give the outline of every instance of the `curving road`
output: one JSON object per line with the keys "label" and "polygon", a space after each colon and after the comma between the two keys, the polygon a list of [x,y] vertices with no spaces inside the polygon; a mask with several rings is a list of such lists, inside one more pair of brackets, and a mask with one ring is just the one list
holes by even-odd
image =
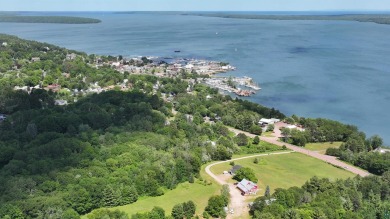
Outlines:
{"label": "curving road", "polygon": [[245,196],[242,196],[240,191],[236,188],[236,186],[230,183],[230,184],[223,180],[219,177],[213,173],[211,172],[210,168],[215,165],[228,162],[239,160],[256,157],[274,155],[292,153],[292,151],[288,151],[286,152],[278,152],[266,154],[260,154],[254,155],[223,161],[216,162],[209,165],[205,168],[206,173],[212,177],[217,183],[221,185],[228,184],[229,186],[231,199],[230,204],[229,203],[231,209],[234,209],[234,214],[229,214],[227,215],[227,219],[238,218],[243,218],[245,213],[249,212],[246,208]]}
{"label": "curving road", "polygon": [[[236,187],[235,185],[229,184],[218,176],[211,172],[210,168],[215,165],[228,162],[255,157],[272,155],[292,153],[293,152],[298,152],[324,161],[332,165],[340,167],[355,174],[359,175],[364,177],[370,175],[367,171],[358,168],[352,165],[343,162],[339,160],[335,157],[321,154],[317,152],[308,150],[297,146],[279,141],[279,138],[282,137],[281,133],[280,128],[285,127],[287,124],[280,122],[275,124],[275,127],[273,137],[260,137],[261,140],[267,142],[280,146],[284,146],[293,151],[282,152],[278,152],[266,154],[260,154],[254,155],[223,161],[216,162],[209,165],[205,168],[206,173],[212,177],[217,183],[221,185],[228,184],[230,189],[230,193],[231,199],[230,208],[234,210],[234,214],[228,214],[227,219],[237,218],[241,218],[245,217],[245,213],[247,212],[245,198]],[[236,135],[242,133],[252,138],[254,138],[256,135],[240,130],[234,128],[228,127],[230,131],[234,132]]]}
{"label": "curving road", "polygon": [[[361,176],[364,177],[369,175],[371,174],[366,171],[358,168],[352,165],[343,162],[339,160],[335,157],[327,155],[324,155],[314,151],[307,150],[307,149],[290,144],[278,141],[280,137],[282,137],[281,133],[280,128],[285,127],[287,124],[280,122],[275,124],[274,134],[274,137],[260,137],[261,140],[264,141],[280,146],[281,146],[285,145],[288,149],[319,159],[324,161],[332,165],[340,167],[348,171]],[[236,134],[242,133],[252,138],[256,136],[256,135],[236,129],[229,127],[229,130],[235,133]]]}

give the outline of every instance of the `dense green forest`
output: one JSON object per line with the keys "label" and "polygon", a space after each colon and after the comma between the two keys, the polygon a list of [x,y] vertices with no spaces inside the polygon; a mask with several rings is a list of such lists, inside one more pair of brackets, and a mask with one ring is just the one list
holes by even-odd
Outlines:
{"label": "dense green forest", "polygon": [[339,157],[342,160],[353,164],[364,169],[365,169],[374,174],[380,175],[387,171],[390,171],[390,153],[381,153],[375,150],[379,149],[382,145],[382,139],[378,136],[373,136],[367,139],[360,135],[354,135],[349,137],[346,142],[342,144],[340,148],[336,149],[336,148],[326,150],[326,154]]}
{"label": "dense green forest", "polygon": [[11,204],[22,212],[27,218],[44,217],[47,210],[64,212],[71,208],[81,215],[97,208],[128,204],[136,201],[139,196],[158,196],[163,194],[165,189],[173,189],[179,182],[192,181],[198,176],[201,164],[213,160],[229,159],[233,153],[249,150],[256,152],[279,149],[278,147],[260,144],[255,146],[249,142],[241,148],[237,146],[235,138],[229,132],[226,127],[219,122],[212,124],[201,121],[191,120],[184,114],[178,113],[175,118],[167,123],[167,119],[172,116],[170,108],[172,104],[165,103],[156,95],[148,95],[138,91],[127,92],[110,91],[81,98],[77,103],[63,107],[51,105],[52,94],[43,90],[35,90],[29,95],[22,91],[8,91],[19,110],[10,115],[0,124],[0,176],[1,203]]}
{"label": "dense green forest", "polygon": [[287,189],[276,189],[272,195],[267,194],[256,199],[250,209],[250,213],[254,219],[276,219],[280,218],[287,219],[309,219],[313,218],[324,219],[336,219],[340,218],[351,219],[385,219],[390,217],[390,172],[388,172],[381,177],[377,176],[371,176],[363,178],[357,177],[353,179],[341,180],[331,182],[325,178],[321,179],[316,177],[312,178],[301,187],[294,187]]}
{"label": "dense green forest", "polygon": [[[187,94],[188,82],[177,78],[159,78],[147,75],[125,75],[107,67],[95,68],[88,64],[92,56],[71,51],[79,56],[74,60],[67,60],[66,55],[69,51],[55,46],[3,36],[3,42],[7,40],[7,45],[1,49],[3,67],[0,94],[0,113],[7,115],[7,119],[0,123],[0,217],[23,218],[77,218],[79,214],[85,214],[96,208],[122,205],[134,202],[141,196],[158,196],[164,194],[165,189],[174,189],[178,183],[186,181],[193,182],[199,174],[200,166],[208,161],[229,159],[233,153],[262,152],[280,149],[264,142],[253,144],[247,138],[244,145],[215,117],[219,116],[240,123],[245,119],[235,113],[246,109],[253,119],[260,118],[260,113],[284,116],[277,111],[257,105],[247,106],[240,101],[221,95],[215,90],[200,84],[194,85],[192,94]],[[63,81],[57,80],[65,87],[89,85],[80,83],[81,78],[90,78],[91,82],[106,78],[120,81],[126,78],[133,84],[133,90],[125,92],[112,90],[96,94],[75,97],[68,93],[77,102],[59,107],[54,104],[56,98],[65,97],[59,92],[48,91],[38,88],[33,88],[27,92],[22,90],[12,90],[13,86],[27,86],[34,77],[29,71],[46,72],[46,76],[52,74],[62,75],[65,67],[71,76]],[[43,76],[39,75],[31,85],[41,83],[50,85]],[[174,99],[168,102],[162,93],[172,94]],[[39,62],[28,61],[35,55],[41,57]],[[152,86],[158,82],[161,87],[155,91]],[[243,122],[249,128],[258,121],[254,120],[249,125]],[[173,113],[174,104],[177,108],[179,113]],[[206,116],[210,117],[213,122],[206,122]],[[229,105],[229,111],[224,110],[225,105]],[[202,104],[192,105],[203,100]],[[236,142],[240,142],[240,148]]]}
{"label": "dense green forest", "polygon": [[0,14],[0,22],[24,23],[46,23],[67,24],[82,24],[95,23],[99,23],[102,21],[101,20],[90,18],[79,17],[65,16],[24,16],[4,14]]}
{"label": "dense green forest", "polygon": [[367,22],[371,22],[379,24],[390,24],[390,14],[355,14],[333,15],[270,15],[248,14],[239,14],[217,13],[191,13],[182,15],[191,15],[211,17],[229,18],[240,19],[250,19],[273,20],[321,20],[350,21]]}
{"label": "dense green forest", "polygon": [[326,153],[326,154],[338,157],[343,160],[377,175],[381,175],[385,172],[390,170],[390,153],[381,153],[376,150],[383,147],[383,141],[381,137],[377,135],[368,137],[355,126],[343,124],[339,122],[320,118],[316,119],[306,118],[301,118],[294,115],[285,119],[285,121],[291,124],[298,124],[306,129],[302,131],[286,128],[282,129],[283,140],[292,144],[304,147],[306,143],[327,142],[333,142],[338,141],[343,142],[340,148],[329,148]]}
{"label": "dense green forest", "polygon": [[[217,90],[196,82],[198,77],[190,77],[195,83],[188,79],[190,73],[184,72],[174,78],[159,78],[151,74],[138,75],[127,72],[121,73],[107,65],[96,66],[97,60],[116,61],[120,57],[90,55],[39,42],[29,41],[6,35],[0,35],[0,114],[6,114],[6,119],[0,122],[0,218],[76,218],[97,208],[123,205],[135,202],[141,196],[157,196],[185,181],[193,182],[198,178],[201,165],[210,161],[230,159],[233,154],[256,153],[281,149],[274,145],[252,140],[243,134],[236,136],[229,132],[227,125],[259,135],[262,129],[256,124],[261,117],[285,119],[285,115],[277,110],[246,101],[219,94]],[[345,141],[345,148],[350,148],[348,142],[357,135],[365,138],[356,127],[342,124],[331,120],[297,118],[293,117],[286,120],[294,119],[307,128],[303,133],[305,141]],[[96,83],[103,87],[113,86],[112,90],[89,94],[81,91],[86,90]],[[364,142],[371,150],[380,144],[373,138]],[[129,90],[120,92],[119,85],[125,81],[131,85]],[[95,214],[116,215],[121,218],[122,212],[106,212],[102,210]],[[54,105],[57,99],[66,99],[70,104],[62,106]],[[54,84],[61,85],[61,90],[42,89]],[[291,133],[286,135],[287,140],[297,141],[298,137]],[[149,214],[161,214],[161,209],[157,208]],[[26,90],[15,90],[16,87],[27,87]],[[213,215],[214,210],[210,206],[208,214]],[[227,202],[217,197],[220,203]],[[151,62],[145,58],[141,62]]]}

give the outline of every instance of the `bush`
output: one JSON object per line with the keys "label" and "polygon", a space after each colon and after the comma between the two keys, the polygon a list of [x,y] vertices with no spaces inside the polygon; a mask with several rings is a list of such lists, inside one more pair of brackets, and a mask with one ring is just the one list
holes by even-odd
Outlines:
{"label": "bush", "polygon": [[246,179],[256,183],[258,181],[253,170],[250,168],[244,167],[236,171],[236,173],[233,178],[234,179],[238,181],[240,181],[244,179]]}
{"label": "bush", "polygon": [[254,136],[256,137],[253,139],[253,144],[258,145],[260,142],[260,138],[258,136]]}
{"label": "bush", "polygon": [[262,133],[262,128],[257,125],[252,125],[250,129],[250,133],[258,135],[261,135]]}
{"label": "bush", "polygon": [[235,138],[235,140],[238,146],[246,146],[248,143],[248,138],[245,134],[242,133],[238,134]]}
{"label": "bush", "polygon": [[226,215],[226,214],[223,208],[228,204],[224,198],[220,195],[209,197],[208,204],[205,209],[205,210],[208,214],[209,215],[215,218],[219,218],[220,217],[224,218]]}
{"label": "bush", "polygon": [[326,155],[334,156],[336,157],[340,157],[341,153],[341,151],[337,148],[328,148],[326,151]]}
{"label": "bush", "polygon": [[275,124],[272,124],[268,125],[266,132],[267,131],[274,131],[275,126],[273,125]]}

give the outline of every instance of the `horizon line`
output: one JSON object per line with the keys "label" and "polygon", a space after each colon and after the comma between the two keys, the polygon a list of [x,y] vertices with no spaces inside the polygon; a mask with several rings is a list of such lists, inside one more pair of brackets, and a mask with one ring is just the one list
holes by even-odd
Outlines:
{"label": "horizon line", "polygon": [[338,10],[330,9],[325,9],[323,10],[62,10],[64,11],[58,10],[0,10],[0,12],[390,12],[390,9],[373,10],[359,9],[336,9]]}

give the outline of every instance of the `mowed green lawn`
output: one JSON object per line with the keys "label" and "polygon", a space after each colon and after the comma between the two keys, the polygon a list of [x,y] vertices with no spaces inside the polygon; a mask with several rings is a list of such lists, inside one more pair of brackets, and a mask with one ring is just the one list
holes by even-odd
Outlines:
{"label": "mowed green lawn", "polygon": [[[277,188],[288,188],[294,186],[301,186],[313,176],[324,177],[330,178],[331,180],[342,179],[355,176],[355,175],[342,169],[337,168],[322,161],[299,153],[292,153],[288,154],[274,155],[259,157],[259,164],[253,164],[254,158],[251,158],[235,161],[235,163],[244,167],[248,167],[254,170],[258,179],[258,185],[260,189],[258,195],[263,195],[267,185],[269,185],[272,193]],[[228,162],[212,166],[211,171],[216,175],[224,173],[222,172],[231,168]]]}
{"label": "mowed green lawn", "polygon": [[[212,178],[207,175],[204,170],[205,169],[205,165],[203,165],[200,173],[202,178],[208,182],[213,182],[208,185],[199,184],[199,180],[196,180],[197,182],[191,184],[187,182],[178,185],[174,190],[167,190],[163,196],[155,197],[144,197],[140,198],[137,202],[128,205],[110,208],[110,210],[118,210],[126,212],[129,215],[130,219],[132,215],[141,212],[146,212],[152,210],[153,206],[158,206],[164,209],[166,213],[166,215],[170,215],[172,209],[174,205],[192,200],[196,205],[196,213],[201,216],[207,204],[209,198],[213,195],[220,194],[221,186],[211,180]],[[86,219],[86,214],[81,218]]]}
{"label": "mowed green lawn", "polygon": [[[326,177],[332,179],[354,177],[354,174],[332,166],[320,160],[298,153],[291,153],[289,154],[262,156],[258,157],[260,163],[256,164],[253,163],[254,158],[251,158],[235,161],[235,163],[243,166],[252,168],[255,172],[259,180],[258,183],[260,189],[258,196],[264,195],[266,184],[270,186],[272,192],[277,188],[288,188],[294,186],[301,186],[309,179],[313,176]],[[198,215],[202,214],[209,198],[213,195],[220,194],[221,186],[214,182],[211,177],[206,174],[204,170],[207,165],[203,165],[200,173],[203,179],[208,182],[212,182],[211,185],[203,185],[197,182],[193,184],[187,183],[180,184],[176,189],[172,190],[166,191],[164,195],[159,197],[144,197],[133,204],[112,208],[112,210],[118,209],[125,212],[130,216],[138,212],[144,212],[149,211],[155,206],[161,207],[165,210],[167,215],[171,214],[172,207],[177,204],[191,200],[197,205],[196,211]],[[222,174],[224,170],[230,169],[229,161],[212,167],[211,171],[217,175]],[[247,201],[252,201],[256,197],[252,197]],[[81,218],[86,219],[85,215]],[[233,183],[233,180],[228,181]]]}
{"label": "mowed green lawn", "polygon": [[341,146],[342,142],[335,142],[331,143],[329,142],[326,142],[322,143],[309,143],[305,145],[305,149],[307,149],[313,151],[317,151],[322,154],[325,154],[326,150],[326,149],[331,148],[339,148]]}

